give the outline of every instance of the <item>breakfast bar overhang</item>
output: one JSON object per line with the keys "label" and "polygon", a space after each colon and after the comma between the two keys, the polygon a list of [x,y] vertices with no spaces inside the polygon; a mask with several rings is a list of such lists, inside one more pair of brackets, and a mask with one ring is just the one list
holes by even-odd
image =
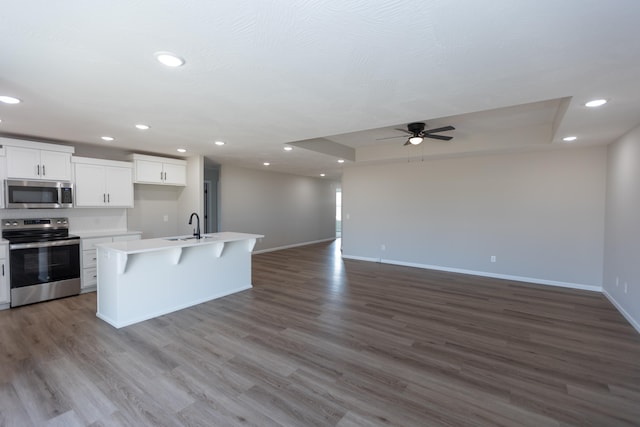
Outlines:
{"label": "breakfast bar overhang", "polygon": [[263,235],[229,232],[205,234],[200,239],[190,236],[126,241],[97,245],[97,317],[117,328],[126,326],[251,288],[251,255],[256,242]]}

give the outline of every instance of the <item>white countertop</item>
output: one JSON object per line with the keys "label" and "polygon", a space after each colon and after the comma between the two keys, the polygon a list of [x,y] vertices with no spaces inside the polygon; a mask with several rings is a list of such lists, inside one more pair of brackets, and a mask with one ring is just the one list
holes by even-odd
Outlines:
{"label": "white countertop", "polygon": [[129,230],[125,230],[119,229],[121,230],[111,230],[89,231],[76,231],[70,230],[70,234],[76,235],[82,238],[90,238],[105,237],[116,236],[133,235],[142,234],[142,231]]}
{"label": "white countertop", "polygon": [[222,232],[218,233],[203,234],[201,239],[191,238],[194,236],[182,236],[115,242],[95,245],[96,247],[124,254],[131,254],[189,247],[215,244],[252,239],[256,239],[264,237],[263,235],[232,232]]}

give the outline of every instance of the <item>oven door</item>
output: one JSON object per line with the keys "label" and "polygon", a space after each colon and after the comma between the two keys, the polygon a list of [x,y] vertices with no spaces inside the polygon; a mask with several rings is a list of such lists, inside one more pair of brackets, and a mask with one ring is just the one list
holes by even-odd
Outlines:
{"label": "oven door", "polygon": [[9,245],[11,302],[12,307],[70,295],[77,295],[80,290],[80,270],[79,239],[55,241],[11,244]]}

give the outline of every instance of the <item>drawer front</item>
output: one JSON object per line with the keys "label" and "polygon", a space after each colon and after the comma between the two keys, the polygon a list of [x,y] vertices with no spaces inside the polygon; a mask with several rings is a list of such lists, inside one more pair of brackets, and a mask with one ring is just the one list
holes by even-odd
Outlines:
{"label": "drawer front", "polygon": [[87,269],[83,269],[83,273],[82,288],[85,288],[98,285],[97,284],[97,269],[95,268],[85,268]]}
{"label": "drawer front", "polygon": [[7,258],[7,244],[0,244],[0,259],[3,258]]}
{"label": "drawer front", "polygon": [[94,249],[92,250],[87,250],[83,251],[83,268],[95,267],[97,264],[97,257],[96,250]]}

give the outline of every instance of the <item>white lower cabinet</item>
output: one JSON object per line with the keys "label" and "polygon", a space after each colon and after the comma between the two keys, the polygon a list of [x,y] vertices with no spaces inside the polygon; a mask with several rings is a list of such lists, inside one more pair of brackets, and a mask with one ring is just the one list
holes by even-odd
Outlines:
{"label": "white lower cabinet", "polygon": [[8,245],[5,243],[0,243],[0,269],[1,267],[0,276],[0,306],[4,304],[10,304],[9,274],[9,270],[8,257]]}
{"label": "white lower cabinet", "polygon": [[82,261],[81,292],[87,292],[94,291],[97,286],[97,263],[96,244],[110,243],[118,241],[137,240],[141,238],[141,234],[118,234],[120,235],[105,236],[84,238],[81,240],[82,252]]}

